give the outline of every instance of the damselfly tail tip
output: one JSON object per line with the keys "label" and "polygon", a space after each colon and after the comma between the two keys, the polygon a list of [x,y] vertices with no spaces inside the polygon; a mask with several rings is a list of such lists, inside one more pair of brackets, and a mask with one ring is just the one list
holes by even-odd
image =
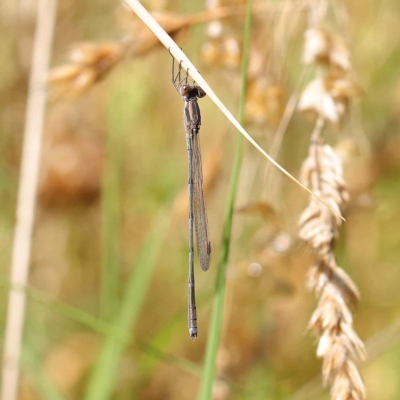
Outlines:
{"label": "damselfly tail tip", "polygon": [[190,336],[193,341],[196,341],[197,337],[197,329],[195,328],[190,328],[189,331]]}

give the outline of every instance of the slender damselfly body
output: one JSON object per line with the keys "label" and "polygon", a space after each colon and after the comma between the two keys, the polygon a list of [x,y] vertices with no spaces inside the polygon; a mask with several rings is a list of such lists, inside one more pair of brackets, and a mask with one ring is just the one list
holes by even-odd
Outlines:
{"label": "slender damselfly body", "polygon": [[184,109],[183,118],[186,137],[188,160],[188,183],[189,205],[189,268],[188,291],[188,322],[189,334],[194,341],[197,337],[197,319],[195,293],[194,258],[194,244],[193,237],[195,229],[198,255],[201,267],[204,272],[209,269],[210,262],[211,246],[208,233],[208,223],[203,190],[202,160],[199,136],[201,121],[201,115],[198,103],[198,98],[203,98],[206,94],[202,89],[193,82],[189,85],[188,78],[189,78],[188,71],[181,77],[182,66],[180,62],[175,76],[175,60],[172,56],[172,83],[184,101]]}

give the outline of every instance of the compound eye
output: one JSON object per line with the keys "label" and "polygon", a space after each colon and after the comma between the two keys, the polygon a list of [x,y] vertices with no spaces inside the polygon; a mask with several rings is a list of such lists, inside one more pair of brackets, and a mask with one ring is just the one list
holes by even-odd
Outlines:
{"label": "compound eye", "polygon": [[180,88],[180,93],[181,95],[185,95],[186,94],[188,90],[188,86],[186,84],[184,85]]}
{"label": "compound eye", "polygon": [[197,89],[197,96],[198,98],[202,98],[206,96],[206,94],[203,89],[202,90],[199,86]]}

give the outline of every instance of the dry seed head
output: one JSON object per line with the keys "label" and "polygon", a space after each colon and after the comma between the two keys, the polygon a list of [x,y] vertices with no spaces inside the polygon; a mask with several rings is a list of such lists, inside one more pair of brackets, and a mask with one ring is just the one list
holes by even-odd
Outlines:
{"label": "dry seed head", "polygon": [[298,106],[300,110],[306,113],[310,112],[334,123],[340,123],[348,109],[349,105],[349,100],[355,97],[360,96],[363,92],[359,85],[349,78],[341,78],[331,75],[325,78],[320,77],[313,80],[307,85],[302,95]]}
{"label": "dry seed head", "polygon": [[336,35],[332,35],[322,29],[314,28],[310,28],[304,33],[305,41],[302,60],[305,65],[316,64],[327,65],[339,68],[344,71],[349,71],[351,68],[351,53],[342,37]]}
{"label": "dry seed head", "polygon": [[[353,361],[365,359],[365,346],[353,329],[353,320],[348,305],[357,303],[359,296],[357,287],[348,275],[337,265],[334,253],[334,245],[338,235],[338,229],[342,222],[325,207],[311,198],[308,206],[301,216],[299,223],[300,228],[299,237],[310,245],[314,254],[314,264],[308,272],[307,286],[315,291],[319,302],[310,320],[308,328],[314,331],[319,339],[317,356],[323,359],[322,373],[324,385],[331,384],[331,400],[362,400],[366,398],[365,385]],[[322,198],[334,209],[341,213],[350,198],[343,179],[342,162],[330,146],[322,146],[321,133],[325,120],[341,125],[348,108],[350,99],[361,94],[361,89],[348,77],[351,66],[351,54],[343,39],[318,28],[310,28],[305,33],[305,43],[303,55],[303,64],[317,64],[319,76],[308,84],[302,95],[298,107],[302,112],[315,114],[318,118],[310,144],[308,157],[304,162],[301,173],[301,181]]]}
{"label": "dry seed head", "polygon": [[78,93],[83,93],[90,89],[96,81],[98,76],[96,73],[96,71],[90,68],[86,68],[82,70],[82,71],[76,78],[74,81],[74,90]]}
{"label": "dry seed head", "polygon": [[204,66],[209,67],[221,67],[230,70],[236,70],[240,66],[242,54],[241,53],[241,45],[238,39],[232,36],[226,37],[213,37],[203,44],[201,48],[201,61]]}
{"label": "dry seed head", "polygon": [[[337,210],[340,211],[349,200],[349,196],[344,183],[342,175],[343,173],[341,160],[330,146],[316,143],[310,147],[310,152],[308,157],[303,164],[301,174],[301,180],[306,186],[310,187],[332,207]],[[342,220],[338,217],[330,212],[328,208],[311,197],[309,205],[300,218],[299,224],[301,227],[299,237],[311,243],[313,248],[317,249],[322,246],[321,240],[329,247],[337,233],[337,227],[341,224]],[[326,249],[321,255],[326,253]]]}
{"label": "dry seed head", "polygon": [[54,69],[49,73],[48,80],[53,97],[58,96],[73,98],[80,96],[93,86],[97,82],[120,60],[124,52],[124,46],[118,43],[103,42],[105,43],[81,43],[76,45],[72,50],[70,54],[70,63]]}
{"label": "dry seed head", "polygon": [[[320,289],[320,296],[317,308],[310,319],[309,328],[315,330],[319,335],[326,331],[330,331],[338,328],[338,324],[344,323],[348,324],[352,324],[352,317],[350,312],[347,307],[345,302],[341,296],[341,294],[333,284],[328,281],[324,284],[323,289]],[[322,355],[326,353],[324,352],[319,354]]]}
{"label": "dry seed head", "polygon": [[73,79],[74,79],[81,73],[82,69],[80,65],[70,64],[66,64],[68,65],[63,65],[52,70],[48,77],[48,81],[50,84],[54,82],[63,81],[67,81]]}
{"label": "dry seed head", "polygon": [[315,289],[318,295],[322,291],[327,281],[331,282],[341,293],[347,303],[356,305],[360,298],[359,290],[353,281],[343,269],[336,265],[335,259],[331,257],[328,264],[323,261],[313,265],[308,272],[307,281],[307,286],[310,290]]}
{"label": "dry seed head", "polygon": [[[352,318],[351,313],[341,295],[341,291],[332,283],[328,279],[321,290],[321,294],[316,311],[313,314],[309,324],[309,329],[312,329],[320,337],[317,352],[317,356],[323,359],[323,383],[332,385],[332,399],[338,399],[336,392],[338,386],[338,382],[342,382],[346,381],[346,389],[345,393],[348,399],[365,399],[365,387],[360,375],[353,362],[352,359],[364,360],[366,356],[364,345],[355,332],[352,325]],[[347,372],[351,370],[351,374]]]}
{"label": "dry seed head", "polygon": [[341,68],[345,71],[349,71],[352,67],[351,60],[351,54],[350,50],[342,37],[337,35],[331,36],[331,46],[329,54],[330,61],[331,65],[333,65]]}
{"label": "dry seed head", "polygon": [[304,112],[311,112],[314,114],[321,116],[325,119],[337,124],[343,116],[345,111],[344,106],[340,103],[335,101],[325,83],[325,79],[321,78],[316,78],[307,85],[300,99],[298,106],[299,109]]}
{"label": "dry seed head", "polygon": [[352,80],[348,78],[336,78],[330,75],[326,80],[325,84],[335,101],[343,100],[341,101],[347,101],[353,98],[361,96],[363,93],[363,91],[359,85]]}
{"label": "dry seed head", "polygon": [[[310,147],[310,152],[309,156],[305,161],[302,168],[301,179],[306,186],[310,187],[334,209],[340,212],[349,199],[349,195],[345,187],[342,175],[342,166],[340,158],[334,153],[333,149],[329,146],[316,143]],[[329,209],[313,198],[311,198],[308,206],[301,216],[299,222],[300,229],[299,238],[309,243],[319,260],[323,260],[328,263],[334,240],[337,236],[338,232],[338,228],[342,222],[340,218],[332,214]]]}
{"label": "dry seed head", "polygon": [[[310,319],[308,329],[313,330],[319,339],[317,351],[317,356],[323,359],[323,365],[322,369],[324,385],[331,384],[331,400],[365,400],[365,386],[359,373],[352,360],[362,360],[366,358],[364,345],[353,329],[353,319],[347,304],[355,304],[359,298],[359,293],[357,287],[348,275],[338,266],[333,252],[334,242],[338,235],[338,228],[342,223],[341,219],[336,217],[325,207],[318,202],[312,197],[308,206],[302,215],[299,222],[300,228],[299,237],[310,245],[314,252],[315,264],[309,269],[307,285],[310,289],[314,289],[319,298],[317,307]],[[309,154],[302,167],[301,181],[313,190],[330,205],[341,212],[349,198],[343,178],[342,164],[340,159],[329,145],[323,146],[320,137],[313,135],[313,142],[310,143]]]}
{"label": "dry seed head", "polygon": [[303,63],[307,65],[318,63],[328,63],[329,57],[330,43],[330,39],[328,34],[323,31],[319,29],[314,28],[310,28],[305,32],[304,36],[305,42],[302,59]]}
{"label": "dry seed head", "polygon": [[362,400],[366,399],[366,393],[365,384],[356,366],[351,360],[347,360],[347,361],[339,371],[334,376],[331,382],[331,400]]}
{"label": "dry seed head", "polygon": [[200,53],[201,61],[202,65],[209,67],[218,65],[219,63],[220,49],[220,44],[218,39],[212,39],[214,38],[210,39],[206,42],[202,44],[201,49],[201,55]]}
{"label": "dry seed head", "polygon": [[121,53],[121,45],[117,43],[111,42],[102,42],[98,43],[85,42],[76,44],[70,53],[70,60],[74,63],[87,66],[93,64],[97,64],[105,60],[113,60],[119,57]]}

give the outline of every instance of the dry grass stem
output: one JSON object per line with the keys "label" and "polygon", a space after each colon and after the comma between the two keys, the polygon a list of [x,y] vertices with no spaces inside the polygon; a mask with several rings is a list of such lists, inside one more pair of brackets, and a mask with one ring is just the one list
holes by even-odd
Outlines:
{"label": "dry grass stem", "polygon": [[[41,84],[48,70],[52,44],[54,24],[56,16],[56,0],[40,0],[38,4],[36,29],[33,52],[28,98],[21,164],[19,188],[17,204],[17,217],[14,236],[11,269],[11,284],[16,287],[25,287],[28,279],[29,266],[31,257],[31,244],[37,194],[37,189],[43,125],[46,100],[46,91]],[[10,289],[8,303],[3,362],[1,400],[15,400],[17,397],[19,377],[19,364],[25,312],[25,305],[26,299],[24,291]]]}

